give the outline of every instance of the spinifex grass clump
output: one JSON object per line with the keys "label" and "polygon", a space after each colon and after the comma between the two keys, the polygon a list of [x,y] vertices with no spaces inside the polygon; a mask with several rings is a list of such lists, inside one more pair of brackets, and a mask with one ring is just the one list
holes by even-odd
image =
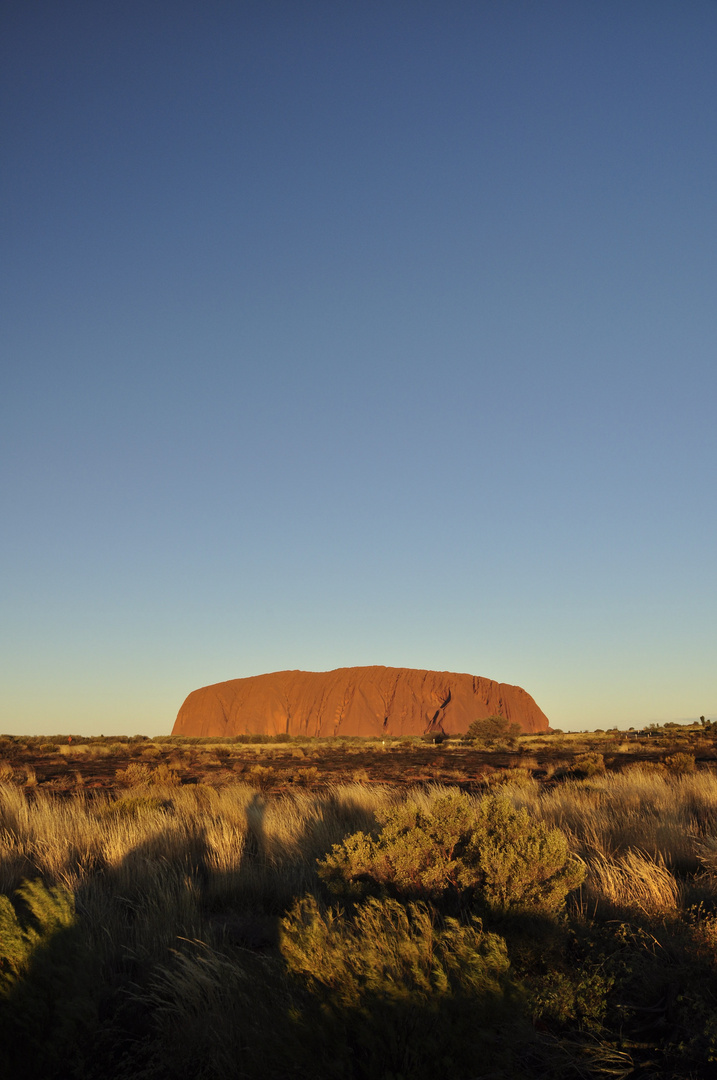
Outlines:
{"label": "spinifex grass clump", "polygon": [[453,906],[469,905],[498,912],[519,908],[548,913],[560,910],[568,893],[580,885],[584,877],[584,867],[570,854],[566,838],[560,830],[530,818],[526,810],[515,808],[507,798],[490,795],[477,801],[462,793],[448,792],[426,805],[413,798],[377,814],[383,827],[376,837],[361,831],[344,839],[319,865],[319,875],[334,895],[349,900],[359,900],[369,895],[391,895],[399,898],[424,899]]}

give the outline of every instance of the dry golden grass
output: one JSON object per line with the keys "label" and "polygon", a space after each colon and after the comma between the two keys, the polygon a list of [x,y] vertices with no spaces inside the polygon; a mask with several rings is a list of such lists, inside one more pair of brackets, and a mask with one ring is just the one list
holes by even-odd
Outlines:
{"label": "dry golden grass", "polygon": [[[159,1076],[229,1076],[255,1025],[259,1031],[255,1075],[339,1075],[320,1068],[302,1073],[289,1053],[287,1069],[264,1073],[266,1044],[289,1037],[306,994],[282,975],[277,927],[298,898],[321,894],[316,864],[351,833],[375,829],[384,811],[409,796],[426,809],[453,788],[431,783],[408,789],[403,775],[394,787],[378,785],[366,759],[342,761],[342,774],[364,782],[331,786],[326,783],[334,751],[311,744],[283,749],[284,761],[266,754],[267,744],[229,746],[213,741],[200,747],[173,744],[162,754],[147,742],[113,744],[95,774],[87,766],[92,747],[59,744],[54,771],[45,770],[34,754],[24,760],[8,745],[0,762],[0,891],[8,902],[23,879],[38,878],[71,890],[77,917],[61,949],[81,942],[85,966],[95,971],[85,1005],[115,992],[113,1023],[128,1025],[113,1051],[139,1053],[135,1075],[154,1076],[135,1031],[147,1020],[158,1063],[177,1044],[176,1062]],[[628,1075],[617,1047],[632,1036],[635,1069],[644,1065],[642,1025],[656,1015],[683,1055],[688,1029],[693,1063],[717,1054],[717,1027],[711,1019],[717,992],[717,848],[717,777],[697,762],[696,771],[681,773],[656,764],[545,784],[534,778],[535,760],[521,751],[478,782],[471,772],[475,799],[497,792],[566,835],[572,852],[584,861],[587,878],[550,929],[550,939],[533,941],[522,923],[501,923],[517,978],[542,1009],[557,1046],[546,1069],[534,1044],[535,1067],[520,1075],[581,1076]],[[619,1007],[619,1028],[597,1038],[606,1003],[612,994]],[[451,777],[459,759],[444,748],[431,748],[431,762],[443,761],[441,776]],[[97,787],[97,774],[111,780],[117,768],[121,774],[111,794]],[[44,970],[38,966],[31,989],[40,995],[48,991]],[[307,1012],[298,1047],[311,1035],[317,1013]],[[82,1045],[82,1029],[70,1030],[66,1047]],[[106,1062],[82,1076],[113,1075]],[[391,748],[375,744],[385,763],[395,758]],[[195,766],[204,754],[217,764],[209,771]],[[302,785],[318,774],[323,786],[313,791]],[[275,1014],[280,1005],[286,1021],[279,1037]],[[215,1053],[216,1072],[205,1070],[208,1052]],[[37,765],[40,782],[33,787],[32,763]],[[597,1057],[586,1062],[594,1037]],[[464,1075],[479,1075],[483,1060]],[[688,996],[701,987],[696,1006]],[[614,765],[605,742],[607,769]],[[628,979],[624,990],[610,980]],[[185,1068],[187,1047],[195,1054]],[[269,790],[271,773],[281,778]]]}
{"label": "dry golden grass", "polygon": [[589,914],[598,911],[604,915],[638,912],[650,916],[674,913],[680,908],[685,890],[659,857],[654,859],[640,851],[631,850],[611,860],[598,853],[587,860],[587,877],[582,889],[582,899]]}
{"label": "dry golden grass", "polygon": [[200,862],[211,875],[224,879],[247,869],[244,854],[249,843],[254,877],[268,877],[272,888],[280,877],[311,877],[316,858],[348,833],[372,825],[375,810],[392,797],[384,788],[350,785],[329,790],[320,796],[300,792],[267,798],[250,785],[238,784],[218,789],[205,786],[163,787],[141,784],[114,798],[101,797],[90,800],[82,792],[62,801],[41,790],[30,802],[20,787],[8,784],[0,786],[0,892],[11,892],[28,873],[39,873],[52,883],[62,881],[74,889],[98,872],[112,872],[119,887],[124,887],[136,870],[137,860],[164,865],[187,862],[195,868]]}
{"label": "dry golden grass", "polygon": [[717,776],[709,771],[675,776],[655,770],[635,768],[624,772],[598,775],[587,781],[568,781],[549,790],[541,790],[537,784],[511,788],[513,798],[567,833],[574,851],[587,859],[594,854],[613,860],[631,850],[646,852],[653,860],[662,859],[669,869],[692,874],[701,866],[706,838],[717,834]]}
{"label": "dry golden grass", "polygon": [[[199,934],[199,918],[193,882],[200,876],[205,902],[216,911],[241,905],[278,912],[294,897],[315,887],[316,861],[350,833],[372,828],[378,811],[404,797],[388,787],[358,783],[326,789],[319,794],[295,788],[291,793],[270,795],[247,783],[179,786],[165,765],[167,787],[149,764],[139,762],[124,769],[125,779],[135,784],[112,796],[91,796],[78,789],[64,799],[38,788],[29,795],[17,783],[0,785],[0,892],[11,893],[24,877],[41,875],[49,882],[66,884],[90,907],[111,904],[115,918],[126,918],[133,904],[156,905],[158,922],[163,903],[179,913],[190,937]],[[684,878],[702,873],[702,891],[711,894],[717,875],[717,777],[706,772],[676,776],[638,769],[542,788],[521,769],[512,784],[509,775],[501,775],[502,787],[515,804],[564,831],[575,854],[584,859],[589,873],[580,898],[589,911],[671,912],[685,902]],[[413,791],[411,796],[428,806],[448,789],[438,785]]]}

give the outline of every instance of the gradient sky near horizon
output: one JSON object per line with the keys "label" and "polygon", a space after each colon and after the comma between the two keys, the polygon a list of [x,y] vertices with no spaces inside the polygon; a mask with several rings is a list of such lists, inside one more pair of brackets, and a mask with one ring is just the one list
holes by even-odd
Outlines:
{"label": "gradient sky near horizon", "polygon": [[377,664],[469,672],[525,687],[556,726],[569,730],[717,717],[717,430],[717,3],[656,0],[272,2],[5,1],[0,14],[1,418],[2,519],[0,525],[2,663],[0,732],[168,734],[186,693],[212,682],[281,669]]}

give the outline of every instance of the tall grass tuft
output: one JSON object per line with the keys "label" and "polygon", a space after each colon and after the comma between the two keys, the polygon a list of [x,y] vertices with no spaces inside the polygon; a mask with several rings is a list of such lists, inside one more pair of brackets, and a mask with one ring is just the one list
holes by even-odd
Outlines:
{"label": "tall grass tuft", "polygon": [[587,862],[587,874],[583,889],[583,896],[589,911],[607,916],[618,914],[627,915],[638,913],[650,916],[675,913],[681,906],[684,889],[659,856],[655,858],[636,850],[631,850],[610,860],[601,854],[592,855]]}

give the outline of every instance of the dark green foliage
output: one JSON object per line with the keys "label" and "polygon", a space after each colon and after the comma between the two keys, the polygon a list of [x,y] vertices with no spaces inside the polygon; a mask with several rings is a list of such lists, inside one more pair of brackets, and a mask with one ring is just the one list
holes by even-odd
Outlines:
{"label": "dark green foliage", "polygon": [[386,894],[409,899],[429,899],[434,903],[458,901],[492,911],[527,908],[548,913],[561,908],[568,893],[579,886],[584,877],[584,867],[570,855],[564,834],[540,821],[531,821],[525,810],[516,810],[507,798],[489,795],[477,802],[465,795],[454,792],[438,798],[426,809],[410,798],[382,816],[383,828],[376,838],[360,831],[342,842],[319,864],[319,875],[334,895],[353,901],[370,894]]}

